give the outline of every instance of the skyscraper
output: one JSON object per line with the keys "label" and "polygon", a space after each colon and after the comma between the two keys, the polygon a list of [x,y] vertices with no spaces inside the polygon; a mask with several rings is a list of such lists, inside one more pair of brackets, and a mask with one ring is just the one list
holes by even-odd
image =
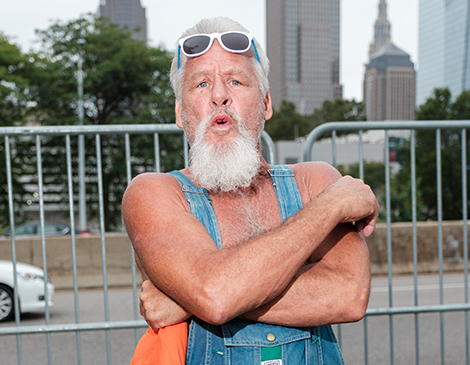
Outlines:
{"label": "skyscraper", "polygon": [[339,82],[340,16],[340,0],[266,0],[267,24],[267,53],[271,63],[270,82],[273,105],[277,108],[283,100],[291,101],[296,105],[297,111],[303,114],[311,114],[315,108],[320,108],[324,100],[333,100],[342,97],[342,87]]}
{"label": "skyscraper", "polygon": [[388,19],[387,12],[387,5],[385,0],[380,0],[379,6],[379,12],[378,17],[374,25],[374,41],[370,44],[369,55],[369,61],[374,54],[378,52],[381,48],[391,42],[391,25]]}
{"label": "skyscraper", "polygon": [[414,65],[411,61],[409,55],[391,42],[390,30],[391,26],[387,18],[387,5],[385,0],[380,0],[379,7],[379,14],[374,26],[374,39],[370,47],[369,54],[370,60],[366,67],[363,86],[363,101],[365,105],[365,113],[369,121],[395,120],[414,120],[416,80]]}
{"label": "skyscraper", "polygon": [[[142,7],[140,0],[102,0],[98,10],[98,15],[100,16],[109,18],[111,22],[119,25],[128,27],[132,33],[134,38],[142,41],[147,42],[147,24],[145,8]],[[134,32],[136,27],[140,28],[138,32]]]}
{"label": "skyscraper", "polygon": [[470,89],[469,35],[470,15],[469,2],[465,0],[419,0],[419,43],[418,47],[419,67],[417,86],[417,105],[424,103],[427,98],[431,96],[434,88],[448,87],[455,99],[463,90]]}

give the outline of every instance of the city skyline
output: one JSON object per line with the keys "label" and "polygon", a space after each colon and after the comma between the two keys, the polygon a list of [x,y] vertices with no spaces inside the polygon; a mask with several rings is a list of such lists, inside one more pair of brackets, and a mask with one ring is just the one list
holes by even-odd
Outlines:
{"label": "city skyline", "polygon": [[[265,29],[266,25],[265,12],[265,0],[241,0],[237,3],[214,0],[202,0],[196,3],[186,0],[175,0],[171,4],[161,1],[141,0],[142,5],[147,11],[149,45],[153,46],[161,44],[170,50],[174,49],[174,44],[183,31],[203,17],[227,16],[241,23],[250,30],[264,47],[266,43]],[[362,82],[365,65],[368,61],[369,42],[373,39],[374,23],[377,17],[377,6],[380,0],[359,0],[355,2],[341,1],[341,15],[340,82],[343,86],[343,96],[348,99],[362,100]],[[10,37],[22,47],[23,51],[28,51],[33,45],[32,41],[36,39],[34,33],[35,29],[45,30],[52,24],[51,20],[61,19],[62,22],[67,22],[87,13],[96,13],[100,0],[83,0],[79,2],[64,2],[60,0],[44,0],[40,2],[29,0],[6,3],[0,14],[0,31]],[[388,0],[389,19],[393,25],[392,30],[392,39],[405,51],[410,54],[413,62],[419,67],[417,57],[418,11],[418,0]]]}
{"label": "city skyline", "polygon": [[339,49],[340,45],[339,32],[339,0],[267,0],[267,54],[271,64],[271,71],[269,77],[272,103],[274,107],[278,108],[284,100],[293,102],[299,114],[312,114],[315,109],[319,109],[326,100],[342,99],[342,86],[339,82]]}
{"label": "city skyline", "polygon": [[380,0],[378,7],[378,16],[374,26],[374,37],[370,45],[369,53],[370,61],[367,65],[364,77],[363,100],[367,120],[379,121],[388,120],[414,120],[416,93],[416,72],[408,54],[400,49],[393,41],[391,35],[391,24],[388,19],[387,0]]}

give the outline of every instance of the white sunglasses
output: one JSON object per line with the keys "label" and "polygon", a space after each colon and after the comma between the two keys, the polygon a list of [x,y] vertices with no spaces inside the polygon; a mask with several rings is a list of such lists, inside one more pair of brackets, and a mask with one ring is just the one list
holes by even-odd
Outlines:
{"label": "white sunglasses", "polygon": [[180,54],[181,50],[187,57],[197,57],[207,52],[211,47],[214,39],[217,39],[222,48],[229,52],[236,53],[243,53],[249,50],[252,44],[255,51],[258,62],[260,62],[258,54],[253,37],[250,33],[235,31],[228,31],[230,32],[205,34],[197,34],[186,37],[179,40],[178,55],[178,70],[180,67]]}

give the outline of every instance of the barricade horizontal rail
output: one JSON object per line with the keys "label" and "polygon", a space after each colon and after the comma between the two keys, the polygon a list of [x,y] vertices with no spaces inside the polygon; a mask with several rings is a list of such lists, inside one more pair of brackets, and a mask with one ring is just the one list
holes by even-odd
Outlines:
{"label": "barricade horizontal rail", "polygon": [[64,324],[39,326],[22,326],[18,327],[2,328],[0,332],[0,335],[14,335],[54,333],[67,332],[77,332],[109,330],[124,329],[147,328],[148,324],[142,320],[140,321],[120,321],[98,322],[86,323]]}

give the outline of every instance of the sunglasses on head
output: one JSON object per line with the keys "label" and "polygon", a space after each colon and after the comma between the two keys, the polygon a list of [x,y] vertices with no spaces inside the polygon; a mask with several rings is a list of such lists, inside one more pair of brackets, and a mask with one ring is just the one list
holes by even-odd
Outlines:
{"label": "sunglasses on head", "polygon": [[197,34],[186,37],[179,40],[178,55],[178,70],[180,67],[180,54],[181,52],[188,57],[197,57],[207,52],[211,47],[214,39],[217,39],[222,48],[229,52],[236,53],[243,53],[249,50],[252,44],[255,51],[258,62],[260,62],[258,54],[253,37],[250,33],[248,33],[237,31],[228,31],[230,32],[205,34]]}

